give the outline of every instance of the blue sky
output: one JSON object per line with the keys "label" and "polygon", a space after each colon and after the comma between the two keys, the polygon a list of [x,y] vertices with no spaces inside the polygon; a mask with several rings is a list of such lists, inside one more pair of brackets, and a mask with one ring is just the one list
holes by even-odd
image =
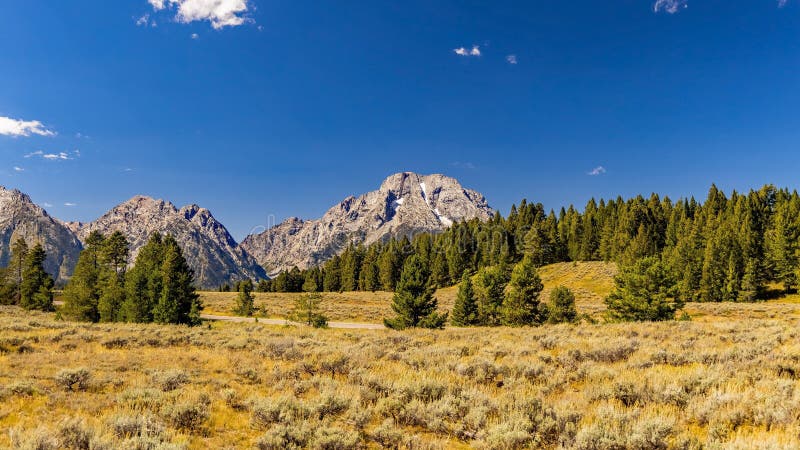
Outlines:
{"label": "blue sky", "polygon": [[239,239],[274,216],[315,218],[344,197],[374,189],[389,174],[401,171],[448,174],[486,195],[492,205],[504,212],[523,197],[551,208],[584,203],[590,198],[656,192],[673,196],[704,196],[711,182],[727,190],[746,189],[767,183],[796,188],[800,161],[797,109],[800,97],[800,1],[627,0],[608,2],[429,0],[382,1],[158,0],[76,0],[65,2],[30,0],[5,2],[0,35],[0,184],[25,191],[60,219],[89,221],[136,193],[208,207]]}

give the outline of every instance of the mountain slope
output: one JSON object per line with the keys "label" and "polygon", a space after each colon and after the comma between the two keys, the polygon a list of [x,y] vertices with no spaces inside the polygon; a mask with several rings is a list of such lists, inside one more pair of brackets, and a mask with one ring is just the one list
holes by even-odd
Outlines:
{"label": "mountain slope", "polygon": [[107,235],[117,230],[127,236],[131,245],[131,262],[134,261],[139,249],[146,244],[152,234],[156,232],[173,235],[179,243],[190,266],[194,270],[197,285],[204,288],[213,288],[221,284],[247,278],[256,279],[265,278],[266,275],[255,259],[240,247],[222,224],[216,220],[208,210],[195,205],[185,206],[179,209],[171,203],[142,196],[137,196],[117,206],[95,221],[87,224],[73,223],[69,225],[82,241],[94,230]]}
{"label": "mountain slope", "polygon": [[0,186],[0,266],[5,266],[9,263],[11,244],[20,237],[24,238],[30,247],[38,242],[42,243],[47,255],[45,266],[46,271],[59,281],[64,281],[70,276],[81,249],[81,244],[75,234],[60,222],[52,217],[43,209],[32,202],[29,196],[17,190],[9,190]]}
{"label": "mountain slope", "polygon": [[345,249],[350,243],[369,244],[393,237],[407,236],[424,232],[441,232],[455,222],[477,218],[483,220],[491,218],[494,213],[481,193],[463,188],[457,180],[443,175],[420,175],[408,172],[393,174],[384,181],[379,189],[356,197],[349,197],[326,212],[322,218],[308,221],[292,218],[260,234],[248,236],[241,244],[271,275],[295,266],[306,268],[323,262]]}

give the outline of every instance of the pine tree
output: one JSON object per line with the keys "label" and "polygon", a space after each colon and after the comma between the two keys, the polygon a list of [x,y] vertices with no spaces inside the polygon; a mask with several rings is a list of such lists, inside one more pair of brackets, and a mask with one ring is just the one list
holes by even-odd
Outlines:
{"label": "pine tree", "polygon": [[607,313],[610,319],[617,321],[661,321],[674,319],[676,311],[683,307],[682,301],[674,296],[674,281],[669,278],[669,274],[658,257],[648,257],[622,269],[615,279],[615,288],[605,301],[608,308]]}
{"label": "pine tree", "polygon": [[412,256],[405,261],[402,273],[398,282],[393,299],[392,308],[397,315],[394,319],[384,319],[385,326],[394,329],[403,329],[415,327],[430,328],[443,328],[447,318],[447,314],[441,314],[437,313],[438,302],[433,296],[434,289],[430,286],[427,271],[418,256]]}
{"label": "pine tree", "polygon": [[237,305],[234,311],[235,314],[246,317],[252,316],[254,309],[254,298],[252,294],[253,285],[251,280],[246,280],[243,282],[239,283],[237,301]]}
{"label": "pine tree", "polygon": [[12,244],[11,251],[11,256],[9,264],[6,270],[6,274],[8,282],[7,290],[10,292],[10,297],[3,301],[7,304],[14,304],[19,305],[21,301],[21,287],[25,262],[29,252],[29,248],[26,242],[23,238],[19,238]]}
{"label": "pine tree", "polygon": [[575,296],[571,290],[563,286],[559,286],[551,291],[549,301],[547,308],[547,322],[552,324],[561,323],[574,323],[577,319],[577,312],[575,304]]}
{"label": "pine tree", "polygon": [[162,267],[164,262],[165,252],[164,240],[159,233],[155,233],[149,240],[147,244],[140,249],[134,265],[126,274],[125,286],[126,296],[122,307],[123,313],[123,319],[128,322],[146,323],[154,320],[153,311],[156,304],[160,301],[163,284],[163,278]]}
{"label": "pine tree", "polygon": [[391,243],[386,246],[381,254],[378,258],[379,279],[383,290],[388,291],[394,291],[397,280],[397,275],[399,264],[399,256],[393,243]]}
{"label": "pine tree", "polygon": [[29,310],[35,309],[45,311],[49,311],[53,310],[53,296],[52,289],[54,285],[53,279],[45,270],[43,266],[46,257],[46,253],[42,245],[37,243],[30,251],[25,259],[22,274],[22,282],[20,285],[20,306]]}
{"label": "pine tree", "polygon": [[327,292],[337,292],[341,290],[341,270],[340,265],[341,261],[339,256],[335,256],[325,265],[324,274],[323,289]]}
{"label": "pine tree", "polygon": [[450,318],[450,322],[454,326],[464,327],[477,325],[479,324],[478,313],[478,308],[471,279],[468,272],[464,272],[461,283],[459,285],[457,296]]}
{"label": "pine tree", "polygon": [[102,269],[100,261],[105,239],[101,233],[94,231],[86,238],[85,247],[81,252],[78,261],[71,278],[63,292],[64,303],[61,313],[64,318],[71,320],[96,322],[101,319],[99,311],[99,300],[102,294],[99,283]]}
{"label": "pine tree", "polygon": [[200,325],[201,321],[199,315],[201,308],[198,296],[193,285],[193,272],[189,267],[178,244],[173,237],[168,235],[164,240],[164,259],[161,270],[163,283],[160,297],[153,309],[153,318],[156,323],[173,324]]}
{"label": "pine tree", "polygon": [[320,313],[320,308],[322,300],[322,296],[318,291],[315,280],[310,280],[303,286],[305,294],[296,297],[294,309],[290,315],[294,320],[316,328],[323,328],[327,327],[328,321],[327,317]]}
{"label": "pine tree", "polygon": [[501,324],[501,308],[504,298],[505,289],[509,281],[509,274],[506,266],[502,264],[501,265],[484,268],[479,271],[476,277],[476,283],[475,288],[478,305],[478,323],[483,326],[496,326]]}
{"label": "pine tree", "polygon": [[539,305],[539,295],[543,289],[543,285],[537,272],[536,265],[531,257],[527,256],[520,262],[514,266],[502,306],[502,324],[510,326],[523,326],[539,324],[543,321]]}

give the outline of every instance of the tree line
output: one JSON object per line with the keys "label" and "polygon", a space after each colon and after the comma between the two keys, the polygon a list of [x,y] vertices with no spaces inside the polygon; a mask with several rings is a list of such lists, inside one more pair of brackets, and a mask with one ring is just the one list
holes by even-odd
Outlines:
{"label": "tree line", "polygon": [[536,266],[569,261],[609,261],[626,268],[645,258],[656,257],[664,268],[666,277],[674,286],[672,294],[682,301],[752,301],[770,296],[769,287],[776,283],[786,292],[794,290],[798,282],[798,238],[800,234],[800,197],[797,192],[768,185],[745,194],[734,192],[728,197],[713,184],[704,203],[691,198],[676,201],[653,194],[649,197],[638,196],[628,199],[590,200],[582,212],[573,207],[546,212],[542,205],[523,201],[505,217],[497,214],[487,222],[475,220],[455,224],[443,233],[404,237],[368,246],[351,246],[321,266],[302,271],[296,268],[281,273],[275,279],[258,283],[258,291],[301,292],[306,280],[313,280],[320,291],[396,291],[406,262],[412,255],[427,269],[428,282],[435,287],[451,286],[459,282],[464,272],[472,274],[497,266],[511,267],[527,257]]}
{"label": "tree line", "polygon": [[53,295],[54,279],[44,270],[44,263],[46,259],[46,253],[44,248],[39,242],[31,249],[23,238],[19,238],[12,243],[9,264],[5,267],[0,269],[0,304],[9,305],[17,305],[29,310],[53,311]]}
{"label": "tree line", "polygon": [[123,322],[197,325],[201,323],[200,314],[202,307],[194,286],[194,273],[188,265],[176,240],[170,235],[153,234],[146,245],[140,249],[133,266],[128,270],[129,244],[126,237],[118,231],[108,236],[93,231],[87,238],[74,272],[63,293],[64,305],[60,312],[65,319],[94,322]]}

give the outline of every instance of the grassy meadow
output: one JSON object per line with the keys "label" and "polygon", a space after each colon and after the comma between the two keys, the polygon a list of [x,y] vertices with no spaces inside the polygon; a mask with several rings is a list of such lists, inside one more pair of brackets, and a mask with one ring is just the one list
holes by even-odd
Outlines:
{"label": "grassy meadow", "polygon": [[[569,286],[575,294],[577,306],[580,312],[599,317],[604,307],[602,300],[613,288],[613,278],[617,270],[615,264],[600,262],[573,262],[548,265],[539,270],[545,288],[540,298],[547,299],[551,290],[558,286]],[[389,292],[367,292],[322,293],[322,312],[332,321],[375,323],[382,323],[383,319],[393,315],[391,305],[393,293]],[[274,318],[286,318],[291,312],[298,294],[292,293],[253,293],[255,299],[254,304],[259,316]],[[237,292],[212,292],[206,291],[200,293],[204,308],[203,313],[218,315],[233,315]],[[439,308],[442,312],[451,310],[456,299],[458,287],[454,286],[437,290],[435,295],[439,302]]]}
{"label": "grassy meadow", "polygon": [[[13,307],[0,307],[0,448],[148,449],[241,448],[272,449],[301,448],[337,449],[376,448],[435,449],[463,448],[688,449],[800,449],[800,301],[794,297],[756,304],[689,304],[692,321],[663,323],[548,325],[536,328],[447,329],[442,331],[318,330],[302,327],[218,322],[195,328],[177,326],[69,323],[55,320],[55,314],[29,312]],[[594,263],[549,266],[541,272],[548,289],[563,283],[577,292],[579,313],[598,314],[614,267]],[[389,293],[345,293],[326,296],[326,312],[332,320],[375,321],[387,315]],[[279,317],[292,306],[289,294],[257,296],[270,316]],[[203,294],[208,311],[228,311],[232,295]],[[456,291],[447,288],[438,294],[444,310],[451,306]]]}

